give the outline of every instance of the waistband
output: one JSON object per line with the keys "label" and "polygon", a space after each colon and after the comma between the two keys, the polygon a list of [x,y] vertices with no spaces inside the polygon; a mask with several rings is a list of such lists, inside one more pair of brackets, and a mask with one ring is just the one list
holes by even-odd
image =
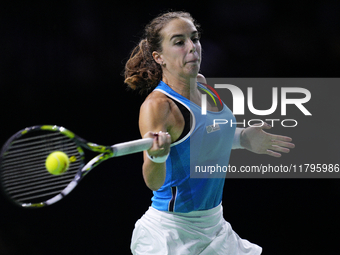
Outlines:
{"label": "waistband", "polygon": [[223,219],[223,215],[222,204],[218,205],[218,206],[208,210],[195,211],[187,213],[178,213],[163,211],[158,210],[150,206],[146,213],[145,213],[141,219],[144,224],[151,224],[172,225],[181,226],[185,228],[210,228],[218,226]]}

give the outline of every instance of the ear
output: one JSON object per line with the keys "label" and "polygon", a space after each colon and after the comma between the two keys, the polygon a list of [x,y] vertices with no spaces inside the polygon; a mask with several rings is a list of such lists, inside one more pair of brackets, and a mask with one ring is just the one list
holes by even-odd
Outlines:
{"label": "ear", "polygon": [[156,62],[157,63],[161,65],[163,64],[163,59],[160,53],[159,53],[155,51],[152,53],[152,55],[153,57]]}

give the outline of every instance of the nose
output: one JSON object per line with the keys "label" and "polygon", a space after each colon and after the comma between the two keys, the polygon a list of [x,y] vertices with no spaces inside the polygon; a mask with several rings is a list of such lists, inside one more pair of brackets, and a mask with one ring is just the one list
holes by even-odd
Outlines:
{"label": "nose", "polygon": [[192,53],[196,52],[196,47],[192,40],[190,40],[190,45],[191,43],[190,48],[191,46],[190,53]]}

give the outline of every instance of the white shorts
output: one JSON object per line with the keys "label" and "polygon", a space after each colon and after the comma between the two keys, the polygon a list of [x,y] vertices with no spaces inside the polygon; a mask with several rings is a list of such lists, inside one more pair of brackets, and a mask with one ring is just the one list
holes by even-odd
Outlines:
{"label": "white shorts", "polygon": [[148,211],[136,222],[132,237],[131,246],[131,250],[134,255],[185,255],[189,254],[196,255],[253,255],[260,255],[263,249],[257,245],[239,237],[232,229],[231,225],[223,219],[223,210],[221,204],[213,209],[186,213],[175,213],[160,211],[150,206]]}

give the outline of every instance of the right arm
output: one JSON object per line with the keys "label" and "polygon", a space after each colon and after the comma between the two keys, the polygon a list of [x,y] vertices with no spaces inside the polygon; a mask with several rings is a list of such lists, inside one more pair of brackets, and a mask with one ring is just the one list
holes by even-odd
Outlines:
{"label": "right arm", "polygon": [[[152,147],[147,151],[150,156],[157,157],[166,156],[170,151],[171,138],[169,134],[170,128],[169,120],[171,120],[171,107],[168,99],[163,97],[157,97],[151,94],[142,105],[140,110],[139,125],[140,131],[143,138],[152,138],[154,139]],[[166,173],[166,163],[156,163],[149,159],[149,158],[144,150],[143,177],[146,184],[151,190],[156,191],[164,184]]]}

